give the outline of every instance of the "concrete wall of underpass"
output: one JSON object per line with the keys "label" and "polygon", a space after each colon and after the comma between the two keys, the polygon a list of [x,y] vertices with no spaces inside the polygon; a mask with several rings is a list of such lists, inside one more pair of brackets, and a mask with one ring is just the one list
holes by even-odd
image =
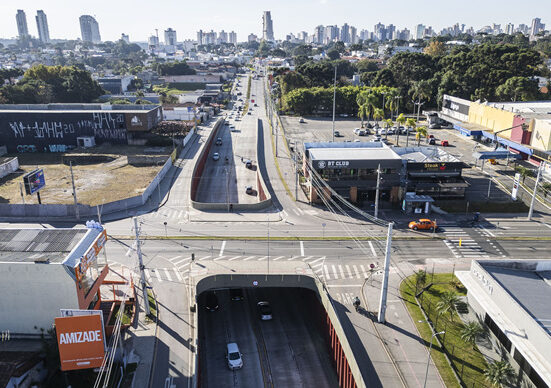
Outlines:
{"label": "concrete wall of underpass", "polygon": [[[319,305],[312,308],[313,317],[318,320],[319,327],[324,335],[328,351],[333,361],[339,381],[339,386],[347,388],[358,387],[366,387],[365,383],[344,330],[339,320],[331,298],[324,285],[317,278],[303,274],[242,274],[236,275],[222,274],[202,277],[196,284],[194,296],[195,304],[198,295],[211,289],[242,288],[267,287],[304,288],[314,291],[319,301]],[[194,338],[198,338],[198,325],[194,324]],[[195,366],[199,364],[199,353],[195,352]],[[200,386],[198,377],[195,381],[194,386]],[[196,368],[196,377],[198,369]]]}

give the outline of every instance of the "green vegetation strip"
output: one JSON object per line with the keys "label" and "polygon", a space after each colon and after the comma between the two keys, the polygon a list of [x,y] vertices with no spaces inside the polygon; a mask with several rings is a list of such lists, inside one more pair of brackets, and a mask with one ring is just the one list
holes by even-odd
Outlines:
{"label": "green vegetation strip", "polygon": [[489,387],[490,385],[485,379],[483,372],[487,367],[484,357],[477,348],[465,343],[461,338],[461,330],[464,326],[456,311],[447,312],[440,314],[435,307],[446,292],[454,292],[459,296],[466,295],[466,290],[452,273],[447,274],[426,274],[426,284],[434,283],[431,287],[423,293],[421,303],[424,307],[431,306],[429,310],[422,310],[415,297],[415,291],[416,275],[409,276],[400,284],[400,293],[414,322],[426,346],[430,346],[431,337],[433,333],[425,320],[427,319],[435,325],[434,331],[445,331],[444,335],[439,336],[446,350],[434,339],[431,357],[444,381],[446,387],[460,387],[451,365],[448,361],[448,357],[458,376],[460,376],[464,387]]}
{"label": "green vegetation strip", "polygon": [[150,310],[150,317],[154,319],[152,320],[156,320],[157,316],[157,311],[156,306],[157,306],[155,298],[150,289],[147,290],[149,304]]}
{"label": "green vegetation strip", "polygon": [[247,113],[249,108],[251,91],[251,76],[249,76],[248,79],[248,83],[246,96],[246,100],[243,111],[243,115],[244,117]]}

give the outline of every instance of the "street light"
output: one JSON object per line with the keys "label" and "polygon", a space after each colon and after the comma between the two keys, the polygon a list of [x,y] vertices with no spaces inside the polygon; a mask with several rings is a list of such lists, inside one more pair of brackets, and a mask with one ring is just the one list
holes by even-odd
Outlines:
{"label": "street light", "polygon": [[335,64],[334,79],[334,86],[333,105],[332,125],[332,140],[334,143],[335,139],[335,114],[336,94],[336,83],[337,71],[337,67]]}
{"label": "street light", "polygon": [[426,370],[424,384],[423,388],[426,388],[428,373],[431,355],[431,352],[433,343],[433,339],[436,335],[440,335],[445,333],[445,331],[441,331],[441,332],[434,333],[431,337],[429,351],[428,357]]}

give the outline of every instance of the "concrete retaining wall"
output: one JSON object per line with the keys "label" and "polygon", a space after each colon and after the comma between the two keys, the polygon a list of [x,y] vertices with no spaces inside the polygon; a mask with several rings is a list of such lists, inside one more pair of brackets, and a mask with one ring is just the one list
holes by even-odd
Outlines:
{"label": "concrete retaining wall", "polygon": [[198,202],[195,202],[197,191],[207,159],[211,149],[213,142],[213,140],[217,135],[219,129],[223,124],[225,120],[224,118],[220,118],[215,124],[213,128],[206,141],[205,145],[201,151],[193,170],[190,194],[190,198],[192,207],[197,208],[195,205]]}
{"label": "concrete retaining wall", "polygon": [[0,178],[2,178],[18,170],[19,168],[18,157],[14,157],[0,165]]}

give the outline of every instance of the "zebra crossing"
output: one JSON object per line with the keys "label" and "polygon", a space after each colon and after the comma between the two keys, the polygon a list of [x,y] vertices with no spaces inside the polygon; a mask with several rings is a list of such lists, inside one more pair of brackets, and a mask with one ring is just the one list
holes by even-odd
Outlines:
{"label": "zebra crossing", "polygon": [[319,213],[314,209],[306,209],[306,210],[295,207],[294,207],[287,210],[282,210],[281,213],[284,218],[287,218],[290,214],[292,215],[301,216],[306,215],[315,216]]}
{"label": "zebra crossing", "polygon": [[456,258],[488,258],[489,256],[487,253],[466,231],[454,224],[452,225],[446,225],[444,226],[438,225],[445,235],[444,243],[450,250],[455,257]]}
{"label": "zebra crossing", "polygon": [[351,292],[344,292],[342,293],[334,293],[334,299],[340,303],[345,304],[353,304],[353,300],[357,295]]}

